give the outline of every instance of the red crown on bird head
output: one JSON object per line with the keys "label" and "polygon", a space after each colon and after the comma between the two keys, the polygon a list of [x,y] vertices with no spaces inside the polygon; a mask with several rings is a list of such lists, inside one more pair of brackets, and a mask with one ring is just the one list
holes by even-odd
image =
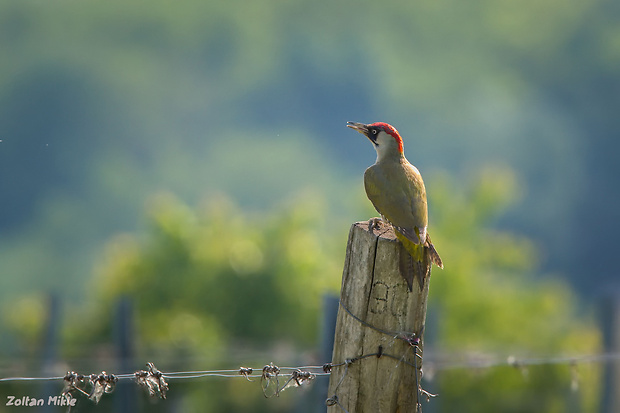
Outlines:
{"label": "red crown on bird head", "polygon": [[396,140],[398,144],[399,152],[403,154],[403,142],[401,137],[398,131],[391,125],[387,123],[383,122],[376,122],[371,124],[368,126],[374,127],[378,127],[382,129]]}

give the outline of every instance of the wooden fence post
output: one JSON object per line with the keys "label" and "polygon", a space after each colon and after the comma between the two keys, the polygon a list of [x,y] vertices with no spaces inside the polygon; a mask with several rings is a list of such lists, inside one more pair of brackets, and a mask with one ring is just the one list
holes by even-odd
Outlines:
{"label": "wooden fence post", "polygon": [[418,404],[421,357],[415,357],[415,347],[406,342],[407,332],[419,335],[418,355],[422,354],[422,338],[426,315],[429,279],[421,291],[416,279],[411,293],[399,271],[399,254],[406,252],[397,240],[391,227],[381,227],[369,232],[367,222],[358,222],[352,226],[349,235],[341,289],[341,304],[338,311],[328,397],[328,412],[341,413],[345,408],[348,413],[375,412],[416,412]]}

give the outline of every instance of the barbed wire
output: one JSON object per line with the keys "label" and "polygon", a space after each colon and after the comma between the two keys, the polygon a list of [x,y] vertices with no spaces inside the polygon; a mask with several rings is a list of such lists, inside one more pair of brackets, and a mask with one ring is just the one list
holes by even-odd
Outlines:
{"label": "barbed wire", "polygon": [[[420,401],[424,396],[427,401],[436,396],[423,389],[420,384],[422,356],[419,351],[422,331],[416,332],[403,332],[389,331],[375,326],[356,316],[340,301],[341,306],[347,314],[365,327],[406,343],[408,347],[402,355],[397,355],[386,353],[381,345],[376,352],[354,356],[336,363],[332,361],[323,365],[311,365],[295,367],[279,367],[272,362],[260,368],[242,367],[234,369],[162,372],[151,362],[146,363],[146,369],[124,374],[109,374],[104,371],[87,375],[79,374],[70,370],[65,376],[39,377],[12,377],[0,378],[0,383],[16,381],[44,381],[63,380],[64,387],[60,395],[63,402],[72,406],[76,399],[72,396],[82,395],[97,404],[104,394],[113,392],[119,380],[132,380],[145,389],[149,396],[166,399],[169,389],[168,381],[181,380],[190,380],[209,377],[228,378],[244,378],[249,381],[259,381],[263,394],[266,398],[277,397],[284,390],[295,387],[300,387],[313,381],[316,377],[330,375],[334,367],[345,367],[331,394],[325,401],[327,406],[336,406],[344,412],[348,413],[338,397],[338,391],[349,372],[349,367],[371,357],[397,359],[396,369],[401,363],[414,369],[417,395],[417,411],[422,412]],[[482,354],[468,355],[460,360],[441,360],[430,355],[424,363],[425,376],[430,380],[439,371],[459,369],[487,369],[503,366],[509,366],[520,369],[525,375],[527,366],[540,365],[567,364],[571,366],[571,388],[578,388],[578,377],[576,366],[583,363],[606,363],[620,360],[620,353],[602,353],[604,354],[521,358],[511,355],[504,357],[496,355]],[[408,352],[413,351],[413,362],[406,358]]]}
{"label": "barbed wire", "polygon": [[[145,389],[149,396],[166,399],[170,381],[206,378],[243,378],[251,382],[256,381],[260,382],[262,391],[266,398],[277,397],[281,392],[290,388],[302,387],[320,376],[330,376],[333,367],[346,366],[334,389],[334,394],[325,401],[328,406],[339,406],[342,411],[346,412],[339,400],[337,392],[348,373],[350,365],[371,357],[382,357],[391,358],[416,369],[417,363],[406,360],[401,356],[391,354],[381,351],[356,356],[337,363],[326,363],[322,365],[310,365],[294,367],[279,367],[271,362],[261,368],[241,367],[233,369],[160,372],[152,362],[146,363],[146,369],[130,373],[119,374],[97,373],[83,375],[72,371],[63,376],[37,377],[8,377],[0,378],[0,383],[12,382],[55,381],[64,381],[64,387],[59,394],[65,398],[81,395],[96,403],[106,394],[113,392],[118,381],[132,380]],[[567,365],[575,368],[578,364],[607,363],[620,361],[620,353],[602,353],[570,356],[532,357],[519,358],[513,355],[504,357],[494,354],[485,354],[469,355],[462,360],[440,361],[428,356],[424,363],[425,377],[444,371],[460,369],[488,369],[505,366],[516,368],[523,371],[526,367],[544,365]],[[572,369],[571,387],[575,386],[578,378]],[[420,389],[420,395],[428,399],[434,395]]]}
{"label": "barbed wire", "polygon": [[476,355],[471,355],[464,360],[456,361],[444,362],[437,360],[426,360],[427,367],[430,365],[439,371],[455,369],[480,369],[504,366],[521,367],[539,365],[572,364],[601,363],[620,361],[620,353],[612,353],[592,354],[568,356],[532,357],[519,358],[513,355],[503,356],[480,353]]}
{"label": "barbed wire", "polygon": [[82,395],[97,404],[104,393],[112,393],[119,380],[133,380],[147,391],[149,396],[166,399],[169,388],[168,381],[195,379],[208,377],[231,378],[244,378],[249,381],[256,379],[260,380],[263,393],[266,398],[277,396],[283,391],[289,388],[298,387],[310,382],[319,376],[329,375],[324,366],[279,367],[271,363],[259,369],[246,367],[241,367],[237,369],[217,370],[181,371],[164,373],[157,369],[153,363],[148,362],[145,370],[139,370],[133,373],[119,374],[109,374],[104,371],[87,375],[81,374],[71,371],[63,376],[41,377],[10,377],[0,378],[0,382],[39,381],[64,381],[64,387],[60,395],[69,402],[74,395]]}

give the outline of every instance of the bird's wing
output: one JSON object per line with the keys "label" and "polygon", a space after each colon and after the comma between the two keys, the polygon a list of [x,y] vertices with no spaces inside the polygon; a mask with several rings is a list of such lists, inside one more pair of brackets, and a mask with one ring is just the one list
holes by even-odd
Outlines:
{"label": "bird's wing", "polygon": [[427,205],[425,189],[422,179],[417,169],[407,162],[405,165],[401,165],[391,171],[384,166],[373,165],[367,169],[364,175],[365,189],[368,197],[380,214],[387,220],[402,234],[416,244],[424,244],[427,234]]}

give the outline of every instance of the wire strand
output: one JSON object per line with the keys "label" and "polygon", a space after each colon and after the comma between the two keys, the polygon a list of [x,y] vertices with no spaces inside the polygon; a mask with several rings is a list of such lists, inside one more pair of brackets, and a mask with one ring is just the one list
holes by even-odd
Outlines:
{"label": "wire strand", "polygon": [[[99,374],[81,375],[71,372],[64,376],[38,377],[0,377],[0,382],[65,381],[64,396],[76,390],[94,400],[103,392],[110,393],[113,389],[116,381],[130,379],[147,388],[150,394],[164,398],[167,391],[167,384],[165,380],[190,380],[209,377],[218,378],[244,378],[250,381],[251,378],[265,380],[265,388],[273,381],[277,383],[277,376],[287,376],[283,380],[284,386],[278,386],[272,394],[265,394],[266,397],[277,396],[282,391],[290,387],[297,387],[316,377],[332,375],[332,368],[346,366],[335,387],[336,392],[347,375],[351,364],[372,357],[386,357],[396,360],[417,370],[419,366],[416,358],[413,363],[398,356],[381,351],[359,355],[337,363],[328,363],[322,366],[313,365],[294,367],[278,367],[272,364],[259,368],[242,367],[235,369],[159,372],[151,362],[147,364],[148,369],[134,372],[115,375],[103,372]],[[572,365],[599,363],[612,363],[620,361],[620,353],[603,353],[599,354],[563,355],[545,357],[518,357],[511,355],[503,357],[497,354],[486,354],[465,356],[462,360],[434,358],[429,354],[424,361],[427,370],[437,372],[460,369],[488,369],[506,366],[518,368],[542,365]],[[327,401],[346,411],[335,394]],[[90,394],[84,390],[91,386]],[[265,373],[267,366],[270,373]]]}

